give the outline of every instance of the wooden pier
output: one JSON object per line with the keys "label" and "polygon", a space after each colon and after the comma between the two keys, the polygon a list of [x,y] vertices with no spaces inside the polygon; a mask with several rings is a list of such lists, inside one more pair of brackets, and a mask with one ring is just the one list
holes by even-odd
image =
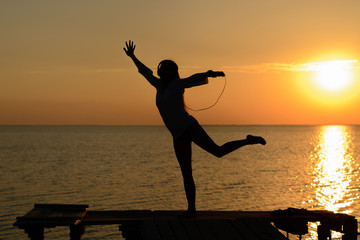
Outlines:
{"label": "wooden pier", "polygon": [[161,211],[139,210],[115,211],[88,211],[88,205],[39,204],[35,204],[33,209],[22,217],[18,217],[14,225],[25,230],[31,240],[44,240],[44,228],[53,228],[59,226],[66,226],[70,228],[70,240],[80,240],[85,231],[85,227],[91,225],[102,225],[117,224],[124,237],[128,240],[216,240],[254,239],[263,240],[287,239],[278,229],[294,234],[300,235],[307,234],[307,222],[320,222],[318,229],[318,240],[331,239],[331,230],[343,233],[342,240],[357,240],[357,221],[354,216],[333,213],[328,211],[310,211],[302,209],[292,209],[272,211],[198,211],[194,217],[186,216],[184,211]]}

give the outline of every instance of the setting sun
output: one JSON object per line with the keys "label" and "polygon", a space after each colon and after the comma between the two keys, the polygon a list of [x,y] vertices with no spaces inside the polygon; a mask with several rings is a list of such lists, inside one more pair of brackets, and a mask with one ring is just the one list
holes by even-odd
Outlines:
{"label": "setting sun", "polygon": [[359,68],[359,62],[355,59],[344,59],[342,60],[337,59],[325,61],[311,62],[291,65],[292,71],[297,71],[297,85],[299,92],[303,94],[302,103],[307,106],[315,106],[319,107],[324,111],[331,111],[333,112],[355,107],[358,101],[357,100],[360,95]]}
{"label": "setting sun", "polygon": [[315,73],[314,80],[317,86],[322,90],[329,92],[335,93],[340,92],[347,89],[351,87],[351,83],[353,82],[353,78],[351,69],[351,65],[355,62],[358,62],[355,60],[338,60],[334,61],[329,61],[325,62],[313,63],[312,67]]}

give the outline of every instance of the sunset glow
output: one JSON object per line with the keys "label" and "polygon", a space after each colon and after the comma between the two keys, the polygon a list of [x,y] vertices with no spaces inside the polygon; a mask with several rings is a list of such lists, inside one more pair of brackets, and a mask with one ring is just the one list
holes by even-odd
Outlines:
{"label": "sunset glow", "polygon": [[[226,75],[226,88],[219,102],[212,108],[206,111],[190,113],[203,124],[360,124],[360,112],[357,107],[360,100],[360,34],[358,30],[360,1],[334,1],[329,4],[324,0],[313,2],[301,1],[297,2],[281,0],[271,1],[205,1],[120,1],[116,0],[102,1],[57,1],[35,0],[36,4],[31,1],[2,1],[0,5],[0,28],[3,33],[0,46],[0,125],[164,125],[154,103],[155,90],[143,79],[122,49],[126,41],[133,40],[136,45],[135,55],[156,74],[157,64],[164,59],[172,59],[178,64],[180,76],[184,77],[209,70],[224,71]],[[185,93],[185,101],[195,109],[209,106],[216,100],[224,85],[223,79],[211,79],[208,85],[189,89]]]}

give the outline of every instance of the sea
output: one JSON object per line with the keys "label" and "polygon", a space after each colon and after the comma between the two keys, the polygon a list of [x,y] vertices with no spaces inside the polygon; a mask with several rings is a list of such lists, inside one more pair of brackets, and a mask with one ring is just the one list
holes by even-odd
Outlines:
{"label": "sea", "polygon": [[[90,210],[185,210],[187,206],[181,173],[173,149],[171,135],[164,126],[0,126],[0,239],[28,239],[23,230],[13,227],[16,217],[21,216],[33,208],[35,203],[88,204]],[[197,190],[197,210],[263,210],[270,211],[292,207],[311,210],[328,210],[352,215],[360,220],[360,126],[203,126],[217,144],[221,145],[229,141],[246,138],[247,134],[263,136],[268,144],[245,146],[222,158],[216,158],[195,145],[193,147],[193,173]],[[82,239],[123,239],[118,225],[88,226]],[[45,239],[68,239],[69,229],[65,227],[45,229]],[[308,234],[301,239],[317,239],[316,231],[317,223],[310,223]],[[334,232],[333,239],[341,239],[341,234]]]}

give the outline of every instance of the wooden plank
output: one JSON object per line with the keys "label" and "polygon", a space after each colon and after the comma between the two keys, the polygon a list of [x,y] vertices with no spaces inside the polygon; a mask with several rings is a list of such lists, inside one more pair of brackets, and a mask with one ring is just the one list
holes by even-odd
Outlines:
{"label": "wooden plank", "polygon": [[86,211],[87,211],[88,205],[84,205],[62,204],[35,204],[33,209],[24,216],[26,218],[77,218],[81,218],[85,215]]}
{"label": "wooden plank", "polygon": [[199,240],[204,239],[194,220],[186,219],[184,220],[182,220],[182,222],[187,232],[190,237],[191,240]]}
{"label": "wooden plank", "polygon": [[88,211],[83,219],[82,223],[85,225],[99,225],[116,224],[120,224],[124,222],[131,221],[153,220],[155,220],[155,219],[151,217],[151,211],[149,210],[128,210],[124,211]]}
{"label": "wooden plank", "polygon": [[256,221],[261,229],[264,229],[267,233],[273,237],[273,239],[286,240],[288,239],[278,230],[278,229],[273,226],[270,222],[263,219],[257,219]]}
{"label": "wooden plank", "polygon": [[227,239],[232,240],[236,240],[243,239],[243,238],[239,231],[234,227],[232,223],[234,221],[230,220],[217,220],[217,225],[228,235]]}
{"label": "wooden plank", "polygon": [[166,220],[159,220],[157,221],[156,221],[159,231],[161,238],[161,239],[166,240],[176,240],[176,239],[172,231],[168,221]]}
{"label": "wooden plank", "polygon": [[186,230],[185,227],[180,220],[170,220],[169,223],[172,229],[173,229],[174,235],[177,238],[175,239],[184,240],[189,240],[191,239],[188,235]]}
{"label": "wooden plank", "polygon": [[225,238],[222,238],[223,233],[222,232],[222,231],[218,226],[213,220],[209,221],[208,222],[208,226],[210,227],[216,238],[216,239],[221,240]]}
{"label": "wooden plank", "polygon": [[82,209],[89,208],[89,205],[85,204],[40,204],[36,203],[35,205],[34,203],[34,208],[49,208],[56,209],[54,208],[65,209]]}
{"label": "wooden plank", "polygon": [[[336,221],[343,221],[351,217],[347,215],[338,215],[332,214],[326,211],[309,211],[309,214],[295,215],[288,216],[286,215],[272,215],[270,211],[266,212],[267,211],[199,211],[194,219],[199,220],[229,219],[235,220],[241,218],[251,219],[249,218],[258,219],[266,219],[272,221],[282,219],[282,220],[293,219],[305,219],[308,221],[317,221],[329,219],[336,219]],[[97,216],[97,218],[102,219],[111,218],[119,222],[123,221],[134,220],[179,220],[185,211],[162,211],[140,210],[128,210],[126,211],[87,211],[87,218]]]}
{"label": "wooden plank", "polygon": [[265,240],[277,240],[277,238],[275,238],[262,228],[260,227],[258,222],[254,219],[247,219],[243,221],[249,228],[250,229],[251,229],[258,239]]}
{"label": "wooden plank", "polygon": [[[279,219],[287,220],[288,219],[305,219],[309,221],[318,221],[330,219],[334,219],[336,221],[343,221],[355,218],[345,214],[337,214],[327,211],[307,211],[301,214],[285,215],[287,214],[271,214],[274,212],[268,211],[198,211],[196,218],[197,220],[216,219],[223,219],[254,218],[268,219],[273,221]],[[110,216],[118,221],[137,220],[161,220],[159,219],[168,220],[175,220],[180,218],[184,211],[161,211],[139,210],[129,210],[127,211],[88,211],[88,215],[104,215],[103,218],[106,218]],[[62,204],[34,204],[35,208],[23,216],[32,216],[36,217],[37,214],[43,215],[50,214],[61,214],[61,209],[65,215],[67,211],[74,211],[79,210],[80,213],[82,209],[87,209],[88,205]]]}
{"label": "wooden plank", "polygon": [[157,227],[155,225],[155,221],[150,220],[147,220],[143,221],[143,227],[144,227],[142,232],[141,233],[143,239],[146,240],[161,240],[161,237]]}
{"label": "wooden plank", "polygon": [[254,240],[259,239],[257,235],[254,233],[252,229],[247,226],[244,219],[238,219],[234,221],[233,220],[233,224],[235,228],[239,231],[243,239],[252,239]]}
{"label": "wooden plank", "polygon": [[242,236],[245,239],[284,239],[282,234],[268,222],[277,220],[288,221],[305,220],[309,222],[316,221],[327,222],[331,222],[331,227],[337,230],[344,224],[344,229],[346,232],[344,239],[348,238],[355,239],[357,232],[357,221],[354,216],[343,214],[334,213],[327,211],[286,211],[275,214],[270,211],[198,211],[195,218],[185,219],[181,217],[185,211],[162,211],[140,210],[114,211],[87,211],[88,205],[64,204],[35,204],[33,209],[21,217],[18,217],[14,225],[23,228],[36,224],[42,227],[69,226],[75,225],[81,222],[82,225],[94,225],[121,224],[125,222],[148,221],[153,221],[154,224],[147,226],[156,230],[161,238],[172,239],[209,239],[213,240],[226,239],[237,239]]}
{"label": "wooden plank", "polygon": [[211,220],[213,221],[209,221],[209,225],[210,225],[212,229],[215,234],[217,239],[222,240],[235,240],[242,239],[241,235],[240,234],[234,235],[234,233],[233,231],[229,231],[229,229],[224,221],[218,220]]}
{"label": "wooden plank", "polygon": [[41,225],[45,227],[66,226],[78,225],[86,214],[87,210],[87,205],[82,205],[52,204],[35,204],[33,209],[28,212],[24,216],[15,218],[18,220],[13,224],[18,227],[23,228],[27,225]]}
{"label": "wooden plank", "polygon": [[217,240],[217,239],[214,233],[209,225],[209,221],[212,221],[210,220],[200,220],[196,221],[198,228],[201,234],[204,238],[204,239],[209,240]]}

